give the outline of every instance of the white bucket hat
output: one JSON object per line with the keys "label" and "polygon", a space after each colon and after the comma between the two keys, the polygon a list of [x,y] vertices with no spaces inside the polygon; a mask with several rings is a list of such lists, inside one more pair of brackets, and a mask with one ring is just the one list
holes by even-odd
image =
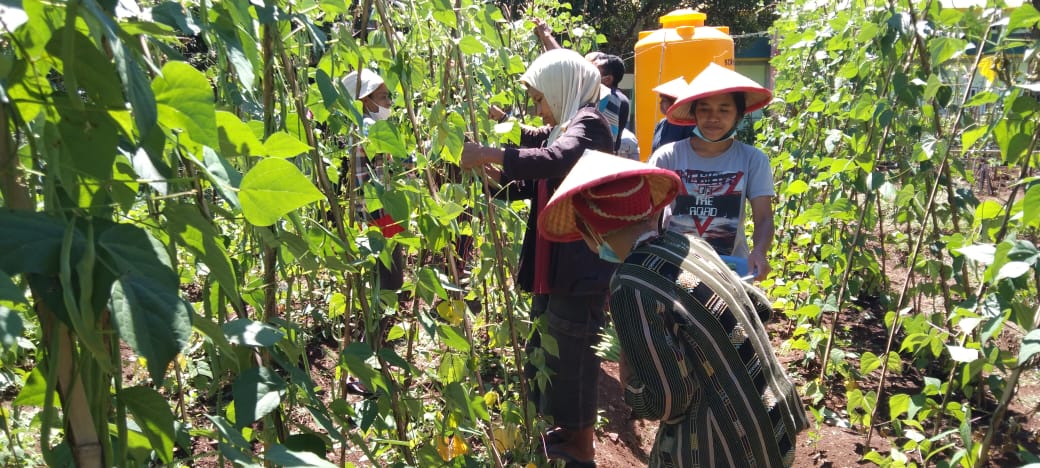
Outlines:
{"label": "white bucket hat", "polygon": [[351,72],[342,79],[342,83],[353,99],[362,99],[376,90],[379,86],[384,84],[384,81],[378,74],[367,69],[360,69],[360,88],[358,88],[359,73],[356,71]]}

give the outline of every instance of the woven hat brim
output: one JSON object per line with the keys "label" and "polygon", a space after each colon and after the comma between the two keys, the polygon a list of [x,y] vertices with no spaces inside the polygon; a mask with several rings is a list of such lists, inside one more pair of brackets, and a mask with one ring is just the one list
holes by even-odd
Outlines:
{"label": "woven hat brim", "polygon": [[678,176],[673,171],[654,167],[642,162],[628,159],[593,150],[587,150],[571,170],[540,214],[537,222],[539,231],[544,238],[556,242],[569,242],[583,239],[575,223],[575,211],[572,197],[585,190],[612,181],[630,177],[644,176],[650,186],[653,206],[651,213],[656,213],[672,202],[677,195],[685,192],[685,188]]}
{"label": "woven hat brim", "polygon": [[745,114],[764,108],[772,100],[772,92],[744,75],[712,62],[699,74],[692,80],[684,93],[680,95],[666,113],[669,122],[678,125],[696,125],[696,119],[691,104],[695,101],[706,97],[737,92],[744,92],[746,105]]}

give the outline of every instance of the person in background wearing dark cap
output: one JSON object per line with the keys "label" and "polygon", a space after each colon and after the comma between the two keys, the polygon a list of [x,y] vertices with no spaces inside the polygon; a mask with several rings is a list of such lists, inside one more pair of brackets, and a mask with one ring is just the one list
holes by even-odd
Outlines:
{"label": "person in background wearing dark cap", "polygon": [[662,421],[648,462],[649,467],[782,467],[793,463],[797,433],[807,426],[805,411],[794,386],[781,368],[763,325],[772,309],[758,307],[749,295],[755,288],[739,279],[704,240],[660,229],[657,215],[678,195],[684,193],[682,182],[673,171],[593,151],[586,150],[539,216],[538,229],[546,238],[560,242],[582,239],[601,258],[620,263],[610,282],[610,313],[622,352],[620,372],[626,400],[637,417]]}

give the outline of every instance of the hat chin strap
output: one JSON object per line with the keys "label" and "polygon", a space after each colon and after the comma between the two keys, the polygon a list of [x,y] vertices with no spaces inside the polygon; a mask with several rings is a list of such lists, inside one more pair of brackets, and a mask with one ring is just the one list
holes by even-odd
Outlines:
{"label": "hat chin strap", "polygon": [[692,132],[695,136],[702,140],[706,142],[713,143],[721,142],[734,137],[737,130],[737,126],[735,126],[728,132],[720,138],[715,140],[710,139],[705,136],[700,130],[699,126],[695,126]]}

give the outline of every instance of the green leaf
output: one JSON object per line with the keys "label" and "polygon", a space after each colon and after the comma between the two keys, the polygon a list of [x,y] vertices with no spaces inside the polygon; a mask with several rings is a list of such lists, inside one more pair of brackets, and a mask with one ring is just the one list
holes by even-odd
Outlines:
{"label": "green leaf", "polygon": [[258,367],[245,370],[236,378],[232,386],[232,392],[234,403],[236,427],[241,428],[251,424],[275,410],[281,404],[281,397],[286,388],[286,384],[280,376],[270,369],[265,367]]}
{"label": "green leaf", "polygon": [[1006,27],[1008,32],[1022,29],[1026,30],[1040,26],[1040,13],[1033,5],[1028,2],[1022,2],[1021,5],[1013,9],[1010,15],[1008,23]]}
{"label": "green leaf", "polygon": [[888,402],[889,406],[890,419],[896,420],[902,413],[909,411],[910,401],[910,397],[906,394],[895,394],[890,397]]}
{"label": "green leaf", "polygon": [[117,279],[112,286],[109,304],[119,336],[139,355],[145,358],[154,382],[162,382],[167,366],[187,344],[191,331],[192,306],[179,297],[178,277],[171,268],[168,255],[163,244],[142,229],[128,225],[119,224],[104,229],[97,237],[99,256]]}
{"label": "green leaf", "polygon": [[1028,263],[1019,261],[1011,261],[1001,266],[994,280],[995,281],[1010,278],[1017,278],[1031,271],[1032,269],[1032,265]]}
{"label": "green leaf", "polygon": [[296,167],[287,161],[279,159],[264,159],[251,169],[242,180],[239,195],[244,215],[249,222],[258,226],[268,226],[274,224],[285,214],[322,198],[322,194],[314,186]]}
{"label": "green leaf", "polygon": [[281,341],[284,336],[282,332],[273,326],[245,318],[229,321],[222,326],[223,331],[230,343],[238,345],[256,347],[269,347],[274,345]]}
{"label": "green leaf", "polygon": [[118,399],[125,405],[159,457],[165,463],[171,463],[173,459],[173,448],[176,437],[174,425],[174,417],[170,409],[167,399],[151,388],[136,386],[121,390],[118,395]]}
{"label": "green leaf", "polygon": [[16,286],[9,276],[0,271],[0,343],[5,347],[13,346],[24,331],[24,324],[20,314],[28,311],[29,305],[21,289]]}
{"label": "green leaf", "polygon": [[979,263],[985,265],[993,263],[996,250],[995,246],[988,244],[976,244],[954,250],[968,259]]}
{"label": "green leaf", "polygon": [[963,347],[961,346],[947,345],[947,348],[950,353],[952,361],[964,363],[970,363],[979,359],[979,351],[976,349]]}
{"label": "green leaf", "polygon": [[[216,431],[223,437],[222,444],[226,441],[233,447],[240,451],[247,452],[252,452],[253,447],[248,440],[242,437],[242,433],[226,419],[222,417],[207,414],[206,416],[216,427]],[[243,453],[242,459],[248,460]],[[241,461],[236,458],[235,461]]]}
{"label": "green leaf", "polygon": [[1027,334],[1023,339],[1020,348],[1018,359],[1018,365],[1021,366],[1038,353],[1040,353],[1040,329],[1034,329]]}
{"label": "green leaf", "polygon": [[320,437],[313,434],[293,434],[285,439],[285,447],[294,451],[304,451],[312,453],[319,457],[326,457],[326,452],[329,448]]}
{"label": "green leaf", "polygon": [[231,344],[228,340],[220,326],[208,318],[193,312],[192,317],[192,324],[194,329],[209,339],[217,347],[222,359],[227,359],[231,361],[236,368],[239,364],[237,354]]}
{"label": "green leaf", "polygon": [[385,120],[381,120],[376,122],[368,128],[367,135],[368,141],[365,146],[365,150],[368,155],[389,154],[395,157],[405,158],[409,155],[399,134],[397,127]]}
{"label": "green leaf", "polygon": [[168,364],[186,347],[191,331],[191,318],[193,309],[191,305],[151,279],[134,275],[126,275],[117,280],[112,286],[110,306],[117,330],[120,336],[139,355],[145,358],[153,381],[162,383]]}
{"label": "green leaf", "polygon": [[353,342],[344,349],[340,354],[340,362],[349,374],[358,378],[370,390],[375,391],[380,388],[385,391],[389,390],[380,373],[366,362],[373,355],[372,351],[366,343],[357,342]]}
{"label": "green leaf", "polygon": [[[87,22],[92,32],[107,39],[106,45],[114,61],[126,95],[133,110],[134,119],[142,139],[155,127],[158,117],[157,98],[153,89],[149,87],[148,77],[141,68],[131,49],[125,45],[120,34],[120,28],[110,15],[100,6],[96,0],[84,0],[82,4],[90,14],[82,16]],[[209,87],[207,82],[206,90],[208,93]]]}
{"label": "green leaf", "polygon": [[215,148],[219,145],[217,130],[213,90],[209,82],[202,73],[186,63],[172,61],[163,66],[161,75],[156,77],[152,85],[158,112],[158,122],[167,129],[186,132],[191,139],[199,144]]}
{"label": "green leaf", "polygon": [[265,148],[251,128],[244,122],[232,113],[224,111],[216,111],[216,118],[221,154],[228,156],[236,155],[247,156],[258,156],[264,154]]}
{"label": "green leaf", "polygon": [[455,328],[448,325],[443,324],[438,327],[438,334],[447,346],[452,349],[461,352],[468,352],[470,348],[470,344]]}
{"label": "green leaf", "polygon": [[[23,273],[36,273],[48,275],[57,274],[59,268],[60,252],[65,230],[64,223],[57,219],[41,213],[0,209],[0,253],[0,270],[12,275]],[[70,260],[76,262],[82,254],[85,242],[84,235],[76,229],[73,233],[73,242]]]}
{"label": "green leaf", "polygon": [[870,373],[881,366],[882,362],[874,353],[868,351],[863,353],[860,358],[860,373],[865,375]]}
{"label": "green leaf", "polygon": [[790,196],[795,196],[804,193],[809,190],[809,185],[805,182],[801,180],[794,180],[789,184],[785,190],[785,195]]}
{"label": "green leaf", "polygon": [[70,48],[71,56],[65,57],[61,64],[63,72],[67,75],[75,76],[77,85],[84,94],[90,97],[93,102],[102,107],[121,107],[124,103],[123,93],[118,76],[111,62],[94,44],[86,35],[79,31],[74,31],[69,35],[63,27],[52,39],[46,48],[53,57],[62,57],[66,52],[65,47]]}
{"label": "green leaf", "polygon": [[482,54],[487,52],[485,45],[478,39],[472,35],[467,35],[458,41],[458,45],[461,52],[466,55]]}
{"label": "green leaf", "polygon": [[195,158],[191,158],[191,161],[198,165],[203,171],[207,178],[213,185],[216,190],[224,197],[233,208],[240,208],[240,204],[239,197],[236,190],[241,186],[242,177],[241,173],[224,158],[219,155],[211,148],[207,146],[203,146],[201,150],[203,158],[200,162]]}
{"label": "green leaf", "polygon": [[456,14],[450,0],[433,0],[432,2],[433,8],[432,15],[435,20],[450,28],[456,28],[457,24]]}
{"label": "green leaf", "polygon": [[417,293],[428,303],[434,302],[434,297],[444,300],[448,300],[448,294],[442,284],[439,272],[432,268],[428,267],[422,267],[417,274],[418,283],[417,286]]}
{"label": "green leaf", "polygon": [[1034,184],[1028,188],[1021,204],[1022,208],[1022,224],[1029,226],[1040,226],[1040,184]]}
{"label": "green leaf", "polygon": [[[13,400],[12,404],[18,406],[28,406],[43,407],[46,401],[46,396],[47,384],[46,377],[43,375],[39,366],[33,368],[25,380],[24,385]],[[53,400],[56,405],[60,405],[60,400],[55,389],[54,399]]]}
{"label": "green leaf", "polygon": [[309,451],[294,451],[281,444],[275,444],[268,449],[265,453],[265,460],[279,466],[289,468],[304,467],[334,468],[338,466],[327,461],[322,457]]}
{"label": "green leaf", "polygon": [[283,131],[271,134],[263,144],[266,155],[279,158],[289,158],[297,156],[310,150],[312,148],[288,133]]}
{"label": "green leaf", "polygon": [[172,239],[183,245],[208,267],[209,273],[217,282],[221,286],[221,290],[235,303],[239,303],[241,300],[234,266],[223,243],[223,236],[214,225],[203,217],[196,206],[169,202],[163,212],[167,219],[167,231]]}

